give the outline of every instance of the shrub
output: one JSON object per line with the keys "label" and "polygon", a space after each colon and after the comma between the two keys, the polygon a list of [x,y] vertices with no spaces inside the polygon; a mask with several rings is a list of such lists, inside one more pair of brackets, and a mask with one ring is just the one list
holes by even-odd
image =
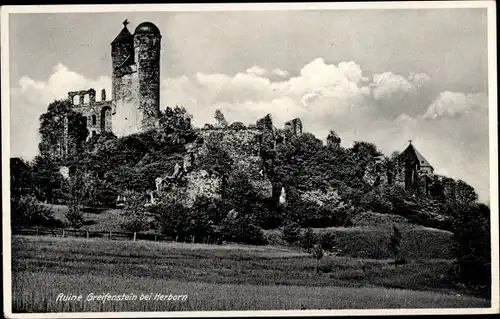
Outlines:
{"label": "shrub", "polygon": [[53,211],[48,207],[38,203],[35,197],[31,196],[24,196],[22,197],[17,197],[11,198],[11,225],[15,227],[30,227],[34,226],[57,227],[62,227],[62,222],[54,217]]}
{"label": "shrub", "polygon": [[164,235],[172,237],[182,241],[187,235],[189,224],[189,209],[186,208],[182,200],[182,191],[174,188],[159,200],[156,204],[149,207],[148,210],[154,217],[158,228]]}
{"label": "shrub", "polygon": [[229,127],[230,129],[237,130],[241,130],[246,129],[246,126],[241,122],[236,122],[232,123]]}
{"label": "shrub", "polygon": [[394,259],[395,267],[398,263],[398,258],[400,253],[401,247],[401,240],[402,238],[401,233],[398,228],[394,225],[393,228],[393,233],[390,238],[388,245],[388,247],[391,252],[394,256]]}
{"label": "shrub", "polygon": [[360,206],[366,210],[371,210],[375,212],[384,213],[390,213],[394,208],[392,202],[388,200],[387,196],[384,193],[373,190],[365,194],[361,197]]}
{"label": "shrub", "polygon": [[321,234],[319,238],[319,244],[323,250],[330,252],[333,252],[335,248],[336,244],[335,240],[335,236],[333,232],[325,232]]}
{"label": "shrub", "polygon": [[312,256],[317,260],[316,268],[316,272],[319,273],[319,263],[322,258],[323,258],[324,254],[324,253],[320,245],[318,244],[316,245],[315,245],[312,252]]}
{"label": "shrub", "polygon": [[66,217],[71,227],[77,229],[81,228],[85,222],[83,214],[80,210],[72,206],[70,206],[70,207],[67,213],[66,212]]}
{"label": "shrub", "polygon": [[144,206],[145,200],[143,194],[136,192],[130,191],[125,193],[126,199],[124,210],[124,220],[120,227],[126,231],[133,232],[139,232],[147,229],[149,225],[146,215],[146,210]]}
{"label": "shrub", "polygon": [[269,245],[276,246],[285,246],[287,243],[282,237],[281,233],[273,231],[270,231],[265,234],[265,237],[266,241]]}
{"label": "shrub", "polygon": [[245,217],[241,217],[235,216],[234,218],[230,217],[225,219],[222,226],[222,238],[227,241],[232,242],[254,245],[263,245],[267,244],[267,242],[262,229],[255,225],[249,218]]}
{"label": "shrub", "polygon": [[293,222],[289,222],[283,227],[282,232],[282,236],[285,241],[290,244],[293,244],[300,240],[301,231],[300,226],[299,224]]}
{"label": "shrub", "polygon": [[302,248],[309,252],[311,251],[311,250],[317,242],[317,237],[314,232],[311,228],[308,228],[302,235],[300,240],[300,244]]}

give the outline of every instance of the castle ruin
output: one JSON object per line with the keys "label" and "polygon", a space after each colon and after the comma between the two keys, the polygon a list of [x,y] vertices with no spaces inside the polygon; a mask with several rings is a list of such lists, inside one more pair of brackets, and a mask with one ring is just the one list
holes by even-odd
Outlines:
{"label": "castle ruin", "polygon": [[420,195],[429,195],[430,187],[433,180],[434,169],[424,157],[415,148],[410,141],[408,146],[400,155],[400,161],[397,173],[399,183],[408,191]]}
{"label": "castle ruin", "polygon": [[158,126],[158,119],[160,112],[160,63],[161,35],[157,26],[150,22],[144,22],[138,25],[132,35],[127,27],[128,21],[123,22],[124,27],[111,43],[112,73],[112,98],[108,100],[104,88],[101,92],[101,100],[96,102],[96,91],[92,89],[68,92],[68,98],[71,103],[73,110],[87,118],[87,127],[89,131],[89,137],[106,132],[111,132],[120,137],[153,129]]}

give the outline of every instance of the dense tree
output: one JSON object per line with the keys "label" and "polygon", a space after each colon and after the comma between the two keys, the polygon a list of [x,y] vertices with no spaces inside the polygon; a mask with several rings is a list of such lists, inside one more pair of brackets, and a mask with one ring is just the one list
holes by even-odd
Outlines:
{"label": "dense tree", "polygon": [[150,225],[147,214],[146,215],[147,211],[145,207],[146,202],[144,193],[141,193],[133,191],[128,191],[123,194],[125,198],[125,205],[123,211],[123,221],[121,225],[122,229],[126,231],[133,232],[138,232],[143,231],[148,229]]}
{"label": "dense tree", "polygon": [[300,224],[297,223],[293,221],[287,221],[282,229],[282,238],[290,244],[293,244],[300,240],[301,232]]}
{"label": "dense tree", "polygon": [[324,251],[331,252],[333,252],[336,246],[336,242],[334,233],[329,231],[325,232],[323,232],[319,237],[318,243]]}
{"label": "dense tree", "polygon": [[300,244],[302,248],[306,250],[308,252],[310,252],[318,240],[317,237],[314,232],[311,228],[308,228],[302,235],[300,240]]}
{"label": "dense tree", "polygon": [[458,205],[470,205],[476,203],[478,199],[478,196],[473,187],[461,180],[457,180],[455,184],[455,200]]}
{"label": "dense tree", "polygon": [[60,168],[57,162],[50,157],[42,156],[36,156],[33,161],[33,181],[35,189],[35,193],[37,198],[42,201],[46,201],[49,203],[54,203],[58,193],[61,194],[64,181],[63,177],[60,172]]}
{"label": "dense tree", "polygon": [[330,149],[335,150],[339,148],[340,147],[341,139],[334,130],[330,130],[328,135],[326,139],[326,146]]}
{"label": "dense tree", "polygon": [[70,226],[77,229],[83,226],[85,221],[83,210],[82,210],[87,199],[88,189],[86,182],[86,174],[80,167],[76,167],[72,172],[70,170],[70,176],[67,181],[68,189],[68,212],[66,213],[66,217],[70,224]]}
{"label": "dense tree", "polygon": [[10,187],[11,197],[17,197],[34,193],[33,184],[33,170],[31,164],[21,159],[11,158],[10,162],[11,176],[10,183]]}
{"label": "dense tree", "polygon": [[171,192],[163,194],[156,204],[151,206],[149,209],[150,213],[154,216],[157,226],[162,233],[178,240],[183,241],[188,237],[188,230],[190,223],[189,209],[185,205],[183,192],[179,189],[172,189]]}
{"label": "dense tree", "polygon": [[233,167],[233,161],[226,151],[221,148],[220,143],[215,140],[211,139],[207,140],[205,145],[207,149],[205,153],[200,155],[198,159],[198,165],[199,169],[203,169],[210,173],[216,174],[222,178],[224,186],[226,183],[228,178],[231,171]]}
{"label": "dense tree", "polygon": [[223,114],[221,110],[217,109],[215,112],[214,116],[216,123],[216,127],[219,128],[226,128],[228,125],[228,123]]}
{"label": "dense tree", "polygon": [[454,276],[451,278],[458,282],[477,289],[487,297],[489,297],[491,284],[491,248],[490,225],[490,208],[483,204],[472,203],[474,204],[462,205],[457,208],[461,211],[456,214],[453,226],[453,237],[454,241],[453,250],[456,258],[456,262],[451,273]]}
{"label": "dense tree", "polygon": [[[41,139],[39,145],[40,156],[47,157],[59,162],[67,160],[66,155],[71,152],[76,153],[81,152],[83,144],[88,134],[88,130],[86,126],[86,118],[73,110],[70,100],[56,100],[49,104],[47,111],[40,116],[40,124],[39,133]],[[67,128],[67,135],[64,130]],[[63,137],[67,136],[67,141]]]}

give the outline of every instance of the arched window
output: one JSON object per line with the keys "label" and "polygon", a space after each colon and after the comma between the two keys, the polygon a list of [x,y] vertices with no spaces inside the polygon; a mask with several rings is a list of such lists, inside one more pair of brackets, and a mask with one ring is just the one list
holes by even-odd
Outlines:
{"label": "arched window", "polygon": [[84,104],[89,104],[90,100],[90,96],[89,94],[85,94],[84,97]]}
{"label": "arched window", "polygon": [[73,98],[73,104],[75,105],[79,105],[79,100],[80,102],[79,95],[75,95]]}
{"label": "arched window", "polygon": [[92,125],[96,125],[96,119],[97,119],[96,115],[92,115]]}

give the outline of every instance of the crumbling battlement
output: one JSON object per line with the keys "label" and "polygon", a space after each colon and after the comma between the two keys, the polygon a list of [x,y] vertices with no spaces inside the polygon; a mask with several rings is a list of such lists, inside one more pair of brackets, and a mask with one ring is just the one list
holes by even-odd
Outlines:
{"label": "crumbling battlement", "polygon": [[87,118],[87,128],[89,131],[89,137],[106,132],[111,132],[112,128],[111,110],[112,101],[106,101],[106,92],[104,88],[101,92],[101,100],[96,102],[96,91],[92,88],[87,90],[73,91],[68,92],[68,99],[71,103],[73,111],[78,113]]}

